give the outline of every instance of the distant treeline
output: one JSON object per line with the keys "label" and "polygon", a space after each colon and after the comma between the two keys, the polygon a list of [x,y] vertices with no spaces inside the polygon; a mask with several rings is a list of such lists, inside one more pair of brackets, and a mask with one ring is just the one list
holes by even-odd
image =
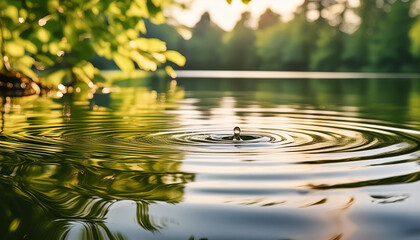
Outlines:
{"label": "distant treeline", "polygon": [[200,21],[191,29],[192,37],[188,40],[183,39],[174,28],[168,25],[158,25],[148,24],[148,37],[157,37],[166,41],[169,49],[177,50],[187,58],[187,65],[182,69],[207,70],[276,70],[299,71],[351,71],[374,72],[420,72],[420,1],[414,0],[360,0],[360,5],[352,6],[351,1],[325,0],[305,0],[303,4],[297,9],[292,19],[287,22],[280,21],[282,17],[268,9],[259,19],[257,30],[249,27],[250,13],[244,13],[231,32],[226,32],[212,22],[209,13],[203,13]]}

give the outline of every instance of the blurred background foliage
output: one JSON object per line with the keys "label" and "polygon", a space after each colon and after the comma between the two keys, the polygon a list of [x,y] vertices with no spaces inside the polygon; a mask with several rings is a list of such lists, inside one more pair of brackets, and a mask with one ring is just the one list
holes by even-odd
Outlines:
{"label": "blurred background foliage", "polygon": [[[106,81],[98,69],[120,69],[128,73],[138,68],[149,71],[160,69],[165,70],[170,76],[175,77],[174,68],[197,70],[254,70],[321,71],[388,72],[420,72],[420,0],[360,0],[357,5],[348,0],[304,0],[296,10],[293,17],[286,22],[280,15],[268,9],[261,15],[256,27],[250,23],[251,15],[245,11],[232,31],[226,32],[212,22],[210,14],[204,13],[198,23],[192,28],[165,23],[166,17],[163,12],[175,6],[184,5],[174,0],[88,0],[61,1],[57,0],[13,0],[0,2],[0,54],[1,73],[21,72],[35,80],[41,76],[45,83],[71,85],[78,80],[86,83],[91,86],[95,83]],[[190,37],[180,33],[180,29],[190,32]]]}
{"label": "blurred background foliage", "polygon": [[[204,13],[200,21],[191,29],[192,35],[191,39],[184,41],[180,36],[178,46],[173,46],[188,59],[185,69],[272,70],[305,71],[398,72],[420,72],[420,0],[360,0],[356,6],[347,0],[305,0],[295,12],[293,18],[286,22],[282,21],[282,16],[268,9],[265,13],[261,15],[256,28],[249,25],[250,13],[244,13],[231,32],[225,32],[212,22],[208,13]],[[169,37],[170,31],[163,30],[161,34],[167,32]]]}

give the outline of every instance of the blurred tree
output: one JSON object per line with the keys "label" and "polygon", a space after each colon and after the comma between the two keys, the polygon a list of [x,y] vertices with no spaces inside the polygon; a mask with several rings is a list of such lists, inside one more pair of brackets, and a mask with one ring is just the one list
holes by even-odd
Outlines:
{"label": "blurred tree", "polygon": [[420,58],[420,17],[418,17],[415,23],[410,30],[409,37],[410,35],[411,45],[411,53],[418,58]]}
{"label": "blurred tree", "polygon": [[360,6],[357,8],[356,13],[361,18],[361,22],[357,30],[353,33],[347,36],[344,41],[344,48],[342,56],[343,65],[344,65],[343,69],[348,71],[369,70],[369,60],[368,56],[370,51],[371,41],[376,29],[377,21],[382,17],[384,13],[382,9],[378,7],[376,1],[360,1]]}
{"label": "blurred tree", "polygon": [[270,26],[272,26],[280,22],[280,15],[274,12],[269,8],[267,8],[267,9],[260,17],[258,24],[258,29],[264,29]]}
{"label": "blurred tree", "polygon": [[179,49],[188,59],[186,66],[186,68],[191,69],[218,69],[222,68],[221,61],[222,38],[224,31],[211,21],[210,15],[206,11],[202,16],[199,22],[195,26],[192,31],[192,38],[186,41],[183,48]]}
{"label": "blurred tree", "polygon": [[348,1],[337,1],[325,0],[317,2],[306,0],[306,16],[308,21],[313,21],[309,28],[308,32],[310,33],[312,39],[315,39],[314,44],[308,39],[307,44],[309,47],[309,52],[310,62],[309,69],[316,71],[337,71],[341,65],[341,56],[343,52],[343,39],[345,35],[343,32],[347,29],[347,23],[345,19],[345,15],[349,9]]}
{"label": "blurred tree", "polygon": [[390,9],[390,12],[384,15],[378,23],[378,27],[372,40],[371,50],[369,53],[369,59],[375,70],[397,72],[403,71],[408,69],[412,63],[413,58],[410,52],[410,41],[408,33],[413,23],[413,18],[409,16],[409,13],[412,1],[405,1],[399,0],[384,6],[385,10]]}
{"label": "blurred tree", "polygon": [[[92,86],[94,81],[103,81],[99,72],[90,62],[95,53],[108,59],[113,59],[120,69],[131,72],[135,67],[134,62],[141,68],[145,70],[155,70],[159,64],[171,61],[179,65],[183,65],[185,61],[184,57],[175,51],[168,51],[165,42],[157,39],[148,39],[143,37],[146,32],[144,19],[150,19],[155,22],[160,23],[164,22],[163,10],[175,3],[171,0],[136,0],[132,1],[124,0],[113,1],[109,0],[98,1],[88,0],[61,1],[57,0],[24,0],[20,1],[0,1],[0,8],[0,71],[3,76],[18,77],[17,72],[21,72],[34,79],[39,77],[32,69],[34,65],[38,70],[57,69],[48,79],[57,85],[62,79],[64,84],[71,85],[77,80],[83,81]],[[173,70],[167,67],[168,73],[173,74]]]}
{"label": "blurred tree", "polygon": [[340,66],[340,55],[342,52],[342,39],[343,33],[336,28],[325,26],[319,31],[319,35],[316,41],[316,47],[311,55],[310,64],[310,69],[317,71],[336,71]]}
{"label": "blurred tree", "polygon": [[309,58],[311,49],[313,49],[312,45],[315,45],[314,39],[313,35],[316,33],[307,20],[306,17],[305,5],[302,5],[296,12],[294,18],[290,21],[286,23],[279,23],[273,26],[263,30],[258,33],[256,42],[257,52],[261,62],[260,68],[264,70],[308,70],[309,66]]}
{"label": "blurred tree", "polygon": [[[415,41],[418,34],[414,25],[411,31],[411,39],[413,43],[410,50],[410,45],[408,33],[413,21],[409,14],[412,1],[360,1],[360,6],[350,5],[350,1],[324,0],[317,1],[305,0],[297,10],[293,19],[287,23],[275,25],[259,32],[256,43],[258,54],[261,59],[261,69],[268,70],[300,70],[333,71],[341,70],[352,71],[391,71],[395,72],[408,71],[419,71],[414,68],[415,63],[412,54],[417,51]],[[348,20],[352,14],[356,14],[362,19],[357,31],[351,30],[358,26]]]}
{"label": "blurred tree", "polygon": [[258,69],[259,61],[257,57],[256,49],[255,44],[256,38],[256,34],[254,30],[250,28],[249,22],[251,17],[250,12],[244,12],[234,28],[232,32],[228,33],[224,38],[225,44],[222,57],[224,64],[224,68],[234,70],[252,70]]}
{"label": "blurred tree", "polygon": [[317,71],[336,71],[343,68],[342,57],[344,49],[344,40],[346,36],[345,32],[354,31],[354,23],[349,22],[346,16],[350,15],[355,13],[348,0],[322,0],[320,1],[306,0],[302,6],[303,11],[306,11],[306,18],[309,23],[305,32],[308,37],[306,39],[306,54],[310,59],[309,69]]}

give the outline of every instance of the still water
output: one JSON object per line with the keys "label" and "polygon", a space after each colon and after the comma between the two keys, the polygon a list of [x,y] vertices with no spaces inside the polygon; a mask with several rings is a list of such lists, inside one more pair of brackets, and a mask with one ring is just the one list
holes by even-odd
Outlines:
{"label": "still water", "polygon": [[[420,79],[331,79],[325,80],[305,79],[258,80],[252,79],[180,79],[176,81],[142,83],[134,87],[127,87],[131,81],[116,86],[110,94],[89,94],[85,92],[41,97],[2,98],[0,106],[0,229],[3,239],[210,239],[258,239],[334,240],[342,239],[373,240],[420,239]],[[241,127],[241,139],[232,138],[235,126]]]}

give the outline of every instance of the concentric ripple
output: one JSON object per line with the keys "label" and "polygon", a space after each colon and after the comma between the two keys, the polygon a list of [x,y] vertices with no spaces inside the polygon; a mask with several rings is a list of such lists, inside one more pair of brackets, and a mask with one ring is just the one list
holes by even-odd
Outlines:
{"label": "concentric ripple", "polygon": [[[189,80],[189,88],[193,90],[162,92],[145,88],[123,88],[107,96],[104,103],[90,101],[81,93],[62,97],[0,98],[0,208],[3,212],[4,230],[17,238],[27,236],[38,238],[32,232],[37,229],[44,234],[58,232],[68,239],[107,233],[107,238],[148,239],[160,238],[165,239],[366,239],[373,236],[384,239],[419,239],[420,161],[419,82],[397,81],[389,92],[380,90],[384,81],[366,82],[331,81],[275,81],[230,82],[231,90],[201,91],[210,87],[220,87],[207,80],[203,83]],[[363,232],[369,230],[362,238],[352,234]],[[232,130],[240,126],[239,136]]]}
{"label": "concentric ripple", "polygon": [[238,149],[242,152],[246,151],[251,152],[256,151],[256,147],[264,152],[267,147],[271,154],[284,153],[300,153],[301,160],[310,158],[318,160],[339,160],[366,159],[378,156],[397,156],[404,153],[417,152],[419,148],[419,131],[390,126],[386,126],[363,122],[355,122],[338,120],[309,119],[306,117],[301,119],[293,115],[293,124],[285,122],[279,124],[282,129],[268,128],[261,128],[251,125],[246,128],[241,136],[241,140],[237,140],[232,137],[231,130],[219,130],[175,131],[163,132],[149,135],[147,139],[171,145],[177,145],[184,149],[204,152],[216,148],[220,152]]}
{"label": "concentric ripple", "polygon": [[278,143],[285,140],[282,136],[275,133],[261,131],[257,132],[247,132],[240,135],[240,139],[235,139],[233,134],[227,134],[228,131],[212,130],[206,130],[208,131],[185,132],[167,132],[155,134],[152,134],[151,137],[155,137],[164,141],[167,140],[170,142],[181,144],[206,146],[218,144],[228,146],[233,144],[237,146],[242,145],[272,143]]}
{"label": "concentric ripple", "polygon": [[[233,108],[206,113],[207,108],[195,108],[193,101],[187,101],[166,110],[141,108],[132,110],[132,115],[126,115],[126,111],[111,111],[107,109],[90,110],[87,105],[73,105],[74,115],[63,111],[68,108],[56,103],[43,112],[30,108],[7,114],[0,138],[0,169],[6,178],[15,178],[20,169],[25,169],[19,178],[30,181],[34,178],[57,177],[67,174],[64,183],[57,180],[51,185],[58,184],[62,190],[114,199],[137,199],[175,202],[184,201],[197,201],[203,198],[222,203],[227,201],[243,204],[252,202],[264,205],[285,202],[285,198],[300,196],[316,190],[350,188],[394,184],[403,184],[420,180],[418,164],[420,157],[420,133],[418,126],[364,118],[354,113],[300,109],[296,108],[292,113],[289,108]],[[236,125],[241,127],[240,139],[233,136],[233,129]],[[231,115],[244,116],[241,120]]]}

